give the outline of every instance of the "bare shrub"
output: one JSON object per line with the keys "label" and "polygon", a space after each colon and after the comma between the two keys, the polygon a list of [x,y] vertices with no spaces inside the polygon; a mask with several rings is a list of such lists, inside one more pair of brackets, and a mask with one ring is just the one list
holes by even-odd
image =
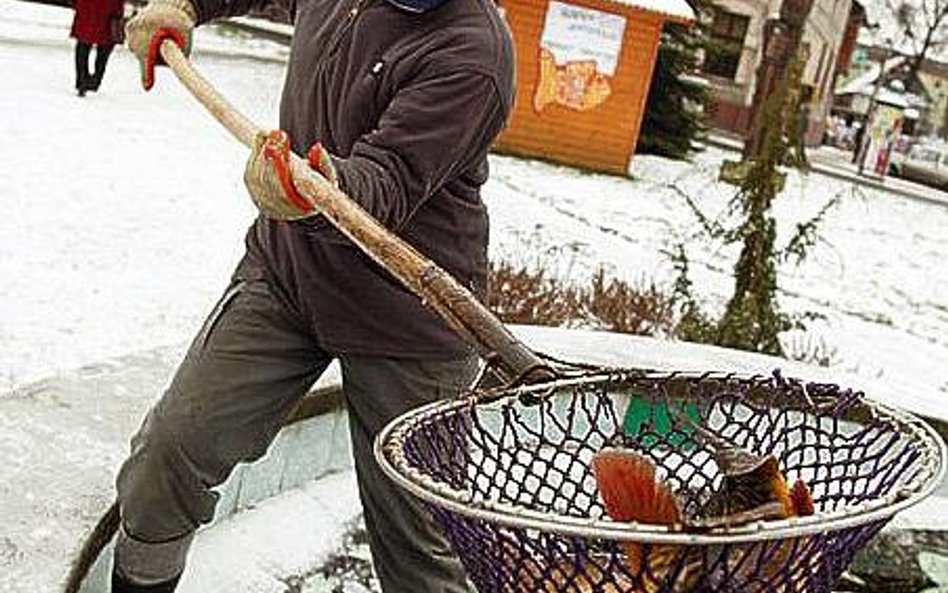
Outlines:
{"label": "bare shrub", "polygon": [[489,266],[488,291],[487,307],[505,323],[560,326],[580,317],[580,298],[577,290],[554,279],[546,277],[543,271],[531,271],[524,268],[514,268],[511,264],[504,262],[497,264],[491,262]]}
{"label": "bare shrub", "polygon": [[669,333],[674,326],[674,303],[670,296],[662,292],[653,284],[646,285],[642,283],[634,286],[617,279],[606,279],[604,271],[600,268],[594,276],[590,288],[584,292],[585,301],[591,315],[598,320],[603,328],[612,331],[640,335],[655,335]]}
{"label": "bare shrub", "polygon": [[590,327],[624,333],[643,335],[656,335],[671,332],[674,326],[674,303],[672,298],[653,285],[631,285],[619,279],[607,279],[604,270],[597,271],[588,286],[580,287],[546,276],[542,270],[533,271],[502,262],[490,265],[488,308],[503,321],[508,323]]}
{"label": "bare shrub", "polygon": [[809,335],[794,334],[785,349],[788,358],[795,361],[826,367],[833,365],[836,361],[838,352],[836,348],[828,345],[822,337],[818,338],[814,338]]}
{"label": "bare shrub", "polygon": [[[585,286],[577,286],[548,275],[542,265],[535,270],[505,262],[489,264],[487,307],[504,323],[590,328],[630,334],[674,338],[701,343],[715,343],[716,325],[691,298],[687,287],[678,286],[678,293],[666,293],[654,284],[643,281],[631,284],[619,279],[607,277],[604,269],[597,270]],[[802,326],[784,335],[784,351],[787,358],[800,362],[827,367],[836,363],[837,351],[823,339],[807,334]]]}

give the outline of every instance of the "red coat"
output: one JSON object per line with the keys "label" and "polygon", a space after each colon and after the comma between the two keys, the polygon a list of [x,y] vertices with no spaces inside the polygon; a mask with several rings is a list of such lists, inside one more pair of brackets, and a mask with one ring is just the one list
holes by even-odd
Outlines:
{"label": "red coat", "polygon": [[114,38],[111,23],[112,19],[122,19],[124,8],[124,0],[75,0],[74,6],[75,12],[71,32],[71,36],[84,43],[95,45],[115,44],[118,40]]}

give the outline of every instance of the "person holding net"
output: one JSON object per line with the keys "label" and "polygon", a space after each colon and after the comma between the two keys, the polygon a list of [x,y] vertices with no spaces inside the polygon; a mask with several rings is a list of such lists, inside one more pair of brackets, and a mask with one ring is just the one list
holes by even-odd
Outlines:
{"label": "person holding net", "polygon": [[[287,415],[334,358],[340,361],[359,491],[375,567],[384,593],[466,592],[464,570],[420,506],[381,474],[372,453],[374,436],[393,417],[427,402],[453,396],[470,385],[479,366],[475,353],[432,312],[313,211],[286,174],[287,150],[308,155],[312,168],[356,200],[367,211],[482,297],[486,289],[488,219],[479,192],[488,175],[487,152],[511,110],[514,92],[513,50],[510,34],[491,0],[287,0],[285,6],[294,17],[294,35],[280,109],[280,131],[259,137],[243,176],[260,214],[247,233],[245,253],[223,295],[196,336],[165,394],[147,414],[116,480],[121,523],[114,554],[112,593],[168,593],[177,587],[195,529],[212,519],[217,498],[213,488],[223,482],[237,463],[262,456]],[[264,0],[154,0],[128,23],[128,45],[141,62],[144,88],[151,88],[161,43],[170,38],[187,53],[195,25],[264,6]]]}

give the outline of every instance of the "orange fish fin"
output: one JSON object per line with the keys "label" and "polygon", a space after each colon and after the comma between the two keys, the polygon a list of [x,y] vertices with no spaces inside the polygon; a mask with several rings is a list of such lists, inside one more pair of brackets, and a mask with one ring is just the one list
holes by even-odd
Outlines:
{"label": "orange fish fin", "polygon": [[668,485],[661,481],[657,474],[655,464],[648,458],[629,449],[606,447],[594,455],[592,462],[593,473],[607,513],[614,521],[634,521],[644,523],[666,525],[678,525],[681,520],[681,512],[677,501]]}
{"label": "orange fish fin", "polygon": [[810,490],[806,483],[801,479],[797,479],[794,484],[790,492],[790,497],[795,515],[800,516],[809,516],[815,514],[815,504]]}

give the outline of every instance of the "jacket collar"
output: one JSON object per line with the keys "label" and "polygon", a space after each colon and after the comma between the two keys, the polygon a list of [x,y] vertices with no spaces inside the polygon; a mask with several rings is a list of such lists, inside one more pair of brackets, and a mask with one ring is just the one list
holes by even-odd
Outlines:
{"label": "jacket collar", "polygon": [[435,9],[449,1],[450,0],[387,0],[389,4],[401,10],[418,14],[425,13]]}

